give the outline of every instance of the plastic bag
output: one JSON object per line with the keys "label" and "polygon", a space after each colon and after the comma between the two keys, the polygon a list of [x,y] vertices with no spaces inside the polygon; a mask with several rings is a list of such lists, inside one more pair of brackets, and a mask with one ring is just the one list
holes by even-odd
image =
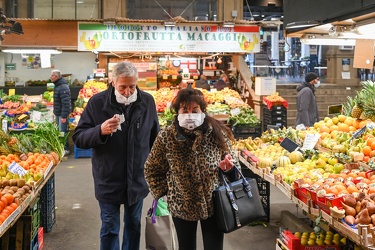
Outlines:
{"label": "plastic bag", "polygon": [[168,206],[167,202],[165,202],[161,197],[158,201],[158,203],[156,209],[155,215],[158,216],[163,216],[170,215],[168,208]]}

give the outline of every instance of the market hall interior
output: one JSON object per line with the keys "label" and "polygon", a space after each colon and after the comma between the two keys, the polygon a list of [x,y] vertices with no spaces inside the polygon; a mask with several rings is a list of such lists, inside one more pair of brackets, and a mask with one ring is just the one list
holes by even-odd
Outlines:
{"label": "market hall interior", "polygon": [[[56,222],[51,231],[44,236],[44,250],[69,250],[73,249],[90,250],[99,248],[99,238],[100,220],[98,203],[94,196],[93,187],[93,179],[90,173],[91,169],[90,158],[81,158],[75,159],[73,155],[69,155],[64,161],[60,163],[56,170],[55,175]],[[224,236],[224,249],[229,250],[248,250],[252,249],[261,250],[275,249],[276,239],[280,234],[280,227],[302,230],[309,227],[306,217],[301,209],[281,192],[277,187],[271,185],[270,192],[270,222],[260,222],[250,226],[246,226]],[[142,218],[141,245],[141,249],[145,249],[144,229],[146,213],[152,202],[150,194],[144,201]],[[202,240],[200,232],[198,232],[198,250],[203,250]]]}

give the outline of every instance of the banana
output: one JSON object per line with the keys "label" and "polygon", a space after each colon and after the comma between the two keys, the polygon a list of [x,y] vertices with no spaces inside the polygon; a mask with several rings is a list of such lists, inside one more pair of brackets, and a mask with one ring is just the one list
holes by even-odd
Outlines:
{"label": "banana", "polygon": [[330,207],[331,216],[335,218],[341,219],[345,217],[345,210],[343,209],[338,209],[335,205],[334,207]]}
{"label": "banana", "polygon": [[254,151],[254,148],[247,142],[245,142],[245,144],[246,148],[250,151]]}

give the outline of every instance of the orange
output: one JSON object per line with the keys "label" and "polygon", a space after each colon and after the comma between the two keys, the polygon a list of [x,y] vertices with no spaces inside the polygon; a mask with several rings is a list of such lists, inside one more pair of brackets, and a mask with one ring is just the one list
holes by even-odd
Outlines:
{"label": "orange", "polygon": [[359,128],[362,128],[367,125],[368,121],[366,120],[362,120],[359,124]]}
{"label": "orange", "polygon": [[13,195],[12,195],[8,193],[4,194],[3,198],[4,196],[7,200],[7,204],[11,204],[14,200],[14,199]]}
{"label": "orange", "polygon": [[349,118],[349,117],[343,122],[349,126],[352,126],[353,124],[353,118]]}
{"label": "orange", "polygon": [[370,146],[364,146],[362,150],[362,152],[363,152],[365,156],[370,156],[370,154],[372,150]]}
{"label": "orange", "polygon": [[368,162],[370,161],[370,157],[368,156],[364,156],[363,161],[367,163]]}
{"label": "orange", "polygon": [[322,125],[319,129],[320,133],[327,132],[325,133],[330,133],[330,128],[328,126],[324,125]]}
{"label": "orange", "polygon": [[1,223],[5,221],[6,219],[6,217],[2,214],[0,214],[0,219]]}
{"label": "orange", "polygon": [[375,150],[372,150],[370,153],[369,157],[370,155],[370,159],[371,158],[375,157]]}
{"label": "orange", "polygon": [[354,126],[349,126],[349,130],[353,132],[357,130]]}
{"label": "orange", "polygon": [[0,201],[4,202],[3,203],[3,207],[7,206],[8,205],[8,201],[7,198],[5,198],[4,196],[0,198]]}
{"label": "orange", "polygon": [[339,131],[348,132],[349,132],[349,126],[348,125],[344,123],[340,123],[338,126]]}
{"label": "orange", "polygon": [[11,206],[14,210],[18,208],[18,204],[14,202],[13,202],[8,206]]}
{"label": "orange", "polygon": [[351,194],[357,192],[359,192],[358,188],[356,186],[352,185],[350,186],[348,186],[346,190]]}
{"label": "orange", "polygon": [[359,127],[360,123],[362,120],[360,119],[355,119],[353,122],[353,126],[357,129],[361,128]]}
{"label": "orange", "polygon": [[332,125],[330,128],[330,132],[337,131],[339,130],[339,126],[335,125]]}
{"label": "orange", "polygon": [[339,193],[339,195],[349,194],[349,192],[345,189],[346,190],[341,190]]}
{"label": "orange", "polygon": [[321,132],[320,134],[320,138],[323,139],[327,137],[331,138],[330,137],[330,136],[329,132]]}
{"label": "orange", "polygon": [[361,172],[358,173],[358,177],[362,177],[365,178],[366,176],[366,172],[361,171]]}

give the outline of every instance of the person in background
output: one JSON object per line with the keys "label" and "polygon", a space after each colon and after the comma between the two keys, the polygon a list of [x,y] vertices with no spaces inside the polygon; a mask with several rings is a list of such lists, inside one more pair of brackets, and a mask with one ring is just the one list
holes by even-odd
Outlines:
{"label": "person in background", "polygon": [[314,126],[314,123],[319,121],[319,115],[317,103],[315,94],[315,90],[320,84],[320,80],[318,75],[314,72],[310,72],[305,75],[305,81],[297,86],[297,107],[296,125],[302,124],[308,127]]}
{"label": "person in background", "polygon": [[223,233],[217,230],[214,215],[212,192],[219,185],[219,167],[230,180],[237,180],[236,172],[232,169],[234,165],[231,155],[235,155],[231,149],[231,143],[234,139],[230,129],[222,123],[208,115],[206,111],[207,104],[201,91],[189,87],[179,91],[172,103],[171,107],[176,114],[172,123],[160,132],[149,155],[145,164],[145,177],[154,199],[158,199],[166,195],[169,210],[172,216],[176,230],[179,244],[179,250],[195,250],[196,246],[197,223],[200,222],[204,245],[204,249],[212,249],[219,250],[223,249]]}
{"label": "person in background", "polygon": [[228,79],[227,75],[224,73],[220,75],[220,79],[214,83],[214,89],[215,87],[218,91],[224,89],[226,86],[227,88],[227,83]]}
{"label": "person in background", "polygon": [[122,239],[122,250],[140,250],[141,218],[144,198],[148,195],[149,191],[144,175],[144,164],[160,128],[154,98],[149,94],[137,88],[138,73],[136,68],[131,62],[120,62],[113,67],[112,82],[108,89],[91,97],[81,117],[73,135],[73,141],[77,147],[87,149],[92,147],[92,169],[96,199],[99,201],[100,215],[102,223],[100,231],[100,250],[120,250],[119,242],[120,222],[120,207],[124,205],[124,223]]}
{"label": "person in background", "polygon": [[196,88],[200,88],[205,89],[209,91],[210,89],[210,85],[208,83],[207,78],[203,73],[200,77],[200,79],[196,81],[195,86]]}
{"label": "person in background", "polygon": [[[53,106],[53,112],[55,116],[55,120],[61,132],[65,134],[68,133],[69,115],[71,111],[71,92],[66,80],[62,76],[60,70],[52,70],[51,73],[50,78],[54,85],[54,92],[53,99],[54,97]],[[70,153],[69,139],[67,139],[64,147],[65,151],[65,155],[69,155]]]}

